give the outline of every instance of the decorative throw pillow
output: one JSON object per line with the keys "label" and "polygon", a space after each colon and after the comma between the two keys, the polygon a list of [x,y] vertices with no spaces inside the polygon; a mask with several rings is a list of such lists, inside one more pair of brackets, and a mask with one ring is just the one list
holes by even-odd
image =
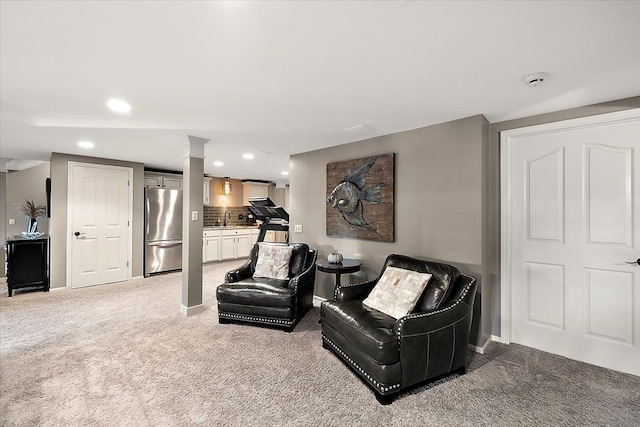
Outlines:
{"label": "decorative throw pillow", "polygon": [[277,245],[259,242],[258,257],[253,277],[257,277],[279,279],[283,280],[288,278],[289,270],[289,265],[292,253],[292,247],[288,245]]}
{"label": "decorative throw pillow", "polygon": [[401,318],[411,312],[420,298],[432,275],[428,273],[422,273],[395,267],[387,267],[378,282],[369,295],[363,302],[363,304],[397,319]]}

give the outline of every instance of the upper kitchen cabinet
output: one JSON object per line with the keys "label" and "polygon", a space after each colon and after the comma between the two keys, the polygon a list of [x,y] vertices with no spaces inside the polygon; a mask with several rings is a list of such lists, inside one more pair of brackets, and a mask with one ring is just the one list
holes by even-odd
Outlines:
{"label": "upper kitchen cabinet", "polygon": [[242,181],[243,191],[243,206],[250,206],[249,199],[251,197],[269,197],[269,183],[250,181]]}
{"label": "upper kitchen cabinet", "polygon": [[205,206],[209,206],[211,200],[210,196],[211,190],[210,185],[213,178],[205,176],[203,182],[203,203]]}
{"label": "upper kitchen cabinet", "polygon": [[178,189],[182,189],[182,176],[178,175],[168,174],[152,172],[144,172],[144,186],[150,188],[159,188]]}

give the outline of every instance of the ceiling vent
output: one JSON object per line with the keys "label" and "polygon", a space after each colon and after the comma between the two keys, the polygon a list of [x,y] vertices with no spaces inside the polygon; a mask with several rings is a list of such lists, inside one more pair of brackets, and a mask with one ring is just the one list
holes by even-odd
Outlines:
{"label": "ceiling vent", "polygon": [[349,133],[353,134],[357,134],[366,132],[375,131],[375,129],[369,126],[363,124],[359,124],[354,126],[343,129],[343,131]]}
{"label": "ceiling vent", "polygon": [[549,74],[544,72],[539,72],[527,76],[523,79],[523,83],[528,86],[532,87],[541,85],[549,76]]}

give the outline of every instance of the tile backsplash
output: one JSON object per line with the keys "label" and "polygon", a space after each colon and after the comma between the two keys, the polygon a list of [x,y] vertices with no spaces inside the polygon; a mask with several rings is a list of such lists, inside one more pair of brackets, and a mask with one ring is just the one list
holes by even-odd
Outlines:
{"label": "tile backsplash", "polygon": [[[247,207],[233,207],[205,206],[204,205],[203,227],[209,227],[218,225],[222,226],[224,221],[224,212],[228,210],[231,216],[228,220],[227,225],[232,226],[250,226],[255,222],[248,219],[248,214],[250,213]],[[238,218],[241,214],[242,219]],[[217,223],[219,219],[219,224]]]}

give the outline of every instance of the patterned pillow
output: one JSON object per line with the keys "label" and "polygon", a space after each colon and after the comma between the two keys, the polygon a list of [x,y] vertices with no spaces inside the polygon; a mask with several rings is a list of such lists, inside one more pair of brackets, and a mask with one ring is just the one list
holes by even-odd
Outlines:
{"label": "patterned pillow", "polygon": [[258,257],[253,277],[280,279],[287,279],[289,272],[289,266],[293,248],[288,245],[277,245],[259,242]]}
{"label": "patterned pillow", "polygon": [[363,302],[363,304],[397,319],[401,318],[411,312],[420,298],[432,275],[428,273],[422,273],[395,267],[387,267],[378,282],[369,295]]}

